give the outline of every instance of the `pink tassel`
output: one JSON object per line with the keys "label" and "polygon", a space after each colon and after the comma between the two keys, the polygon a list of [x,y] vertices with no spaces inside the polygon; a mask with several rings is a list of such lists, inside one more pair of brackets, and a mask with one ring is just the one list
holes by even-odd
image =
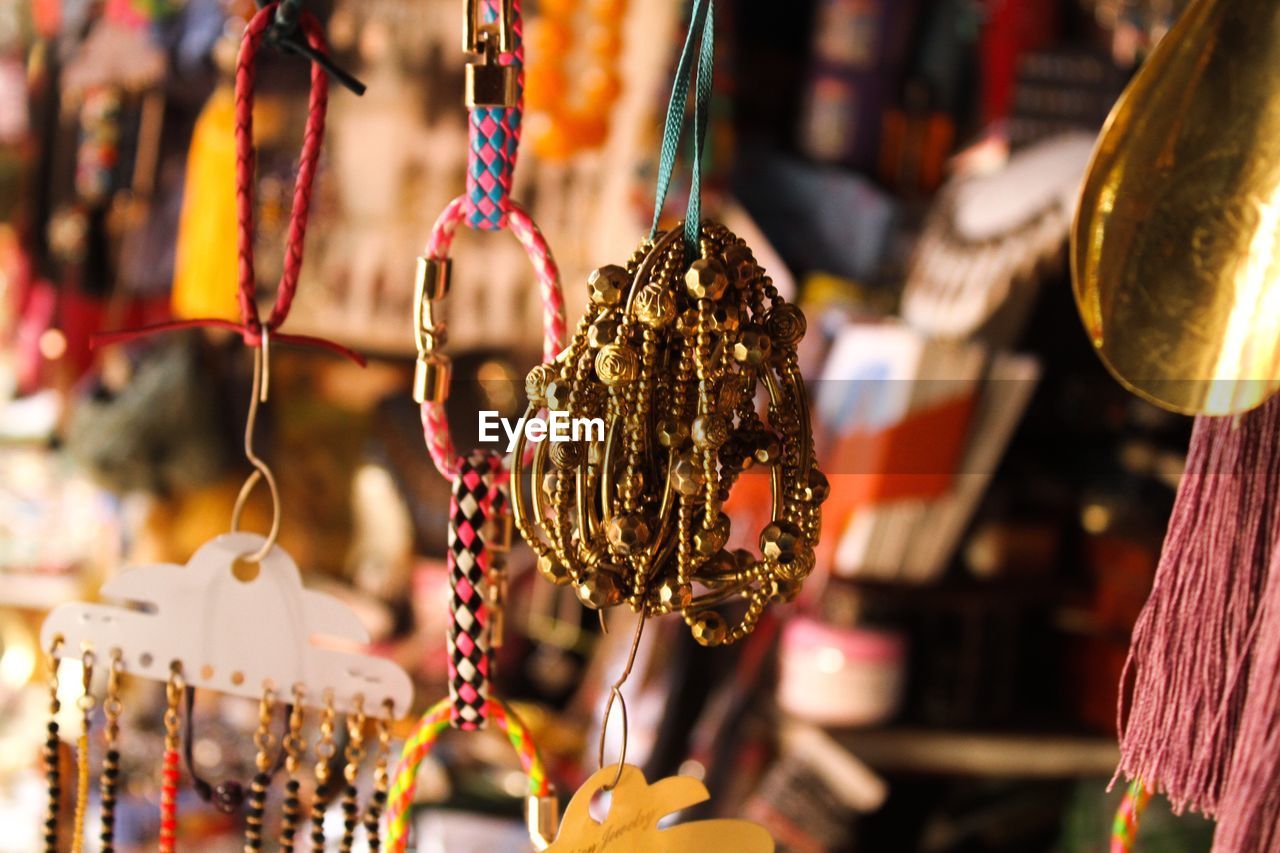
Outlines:
{"label": "pink tassel", "polygon": [[[1120,707],[1121,761],[1117,774],[1139,779],[1168,796],[1176,813],[1189,808],[1213,817],[1229,798],[1233,816],[1244,802],[1264,798],[1273,785],[1251,797],[1240,796],[1243,773],[1276,774],[1279,754],[1267,724],[1279,723],[1280,693],[1271,685],[1261,697],[1249,667],[1255,644],[1276,656],[1268,659],[1269,678],[1276,678],[1280,657],[1280,638],[1275,627],[1258,629],[1262,619],[1280,614],[1258,612],[1264,589],[1280,605],[1280,577],[1268,578],[1280,526],[1280,398],[1274,397],[1261,408],[1234,419],[1198,417],[1151,596],[1136,624],[1122,682]],[[1245,753],[1266,749],[1265,768],[1245,768],[1248,758],[1234,759],[1238,740]]]}

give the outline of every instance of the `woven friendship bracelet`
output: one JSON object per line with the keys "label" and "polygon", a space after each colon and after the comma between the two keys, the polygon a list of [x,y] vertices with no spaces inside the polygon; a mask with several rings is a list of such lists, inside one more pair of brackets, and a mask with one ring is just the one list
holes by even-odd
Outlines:
{"label": "woven friendship bracelet", "polygon": [[[477,230],[496,231],[506,227],[511,203],[510,196],[521,131],[523,112],[524,57],[520,0],[512,0],[512,50],[499,56],[502,65],[515,67],[516,93],[514,106],[476,106],[469,111],[469,148],[465,200],[468,224]],[[491,24],[499,21],[499,0],[482,0],[481,12],[484,23]]]}
{"label": "woven friendship bracelet", "polygon": [[[392,853],[403,853],[407,846],[410,813],[420,766],[435,744],[441,733],[448,729],[452,708],[450,699],[442,699],[425,713],[406,740],[388,793],[387,822],[385,841],[386,849]],[[553,793],[543,762],[530,734],[518,717],[499,701],[489,700],[487,713],[494,726],[504,733],[515,750],[523,770],[528,778],[528,797],[548,797]]]}
{"label": "woven friendship bracelet", "polygon": [[467,730],[483,728],[487,722],[491,652],[491,634],[486,595],[486,587],[492,554],[486,546],[486,522],[503,510],[501,489],[508,476],[500,454],[476,452],[463,461],[462,468],[453,483],[450,511],[447,560],[450,580],[450,621],[447,637],[449,689],[452,710],[450,721],[454,727]]}

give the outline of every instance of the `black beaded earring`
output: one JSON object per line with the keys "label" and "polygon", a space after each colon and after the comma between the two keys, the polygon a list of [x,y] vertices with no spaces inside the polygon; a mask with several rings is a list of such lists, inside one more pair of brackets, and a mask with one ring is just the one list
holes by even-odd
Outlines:
{"label": "black beaded earring", "polygon": [[117,648],[112,654],[108,672],[106,694],[103,701],[103,709],[105,718],[104,733],[104,754],[102,771],[100,776],[101,828],[100,836],[102,853],[114,853],[114,836],[115,806],[119,777],[120,757],[118,748],[119,724],[122,708],[120,697],[120,678],[123,668],[121,653]]}
{"label": "black beaded earring", "polygon": [[44,837],[46,853],[58,853],[59,812],[61,807],[60,760],[60,741],[57,717],[61,707],[58,695],[58,681],[59,653],[63,644],[63,637],[59,635],[54,637],[49,653],[51,670],[49,682],[50,703],[46,742],[43,752],[43,767],[47,784],[48,797],[44,821],[45,833]]}
{"label": "black beaded earring", "polygon": [[[214,785],[198,775],[193,757],[194,741],[194,717],[193,710],[195,691],[193,687],[187,686],[185,695],[186,717],[183,740],[183,753],[188,772],[192,780],[192,785],[198,796],[204,801],[212,804],[223,814],[233,814],[239,811],[245,802],[245,786],[235,779],[224,780]],[[269,770],[269,779],[284,765],[283,754]],[[286,707],[286,720],[291,712],[293,706]]]}

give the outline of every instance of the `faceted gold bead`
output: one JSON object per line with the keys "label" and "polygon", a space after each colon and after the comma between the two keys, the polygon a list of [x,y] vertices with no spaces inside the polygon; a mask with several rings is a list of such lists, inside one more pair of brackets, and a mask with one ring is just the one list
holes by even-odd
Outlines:
{"label": "faceted gold bead", "polygon": [[676,330],[687,336],[692,336],[696,333],[701,321],[699,311],[695,308],[690,308],[686,309],[677,316],[676,325]]}
{"label": "faceted gold bead", "polygon": [[592,323],[587,332],[587,341],[590,348],[597,349],[613,342],[617,338],[618,322],[611,318],[601,318]]}
{"label": "faceted gold bead", "polygon": [[760,544],[763,555],[772,564],[786,565],[792,563],[796,558],[798,551],[803,544],[801,531],[797,525],[784,519],[775,519],[764,528],[760,536]]}
{"label": "faceted gold bead", "polygon": [[692,590],[689,585],[681,585],[673,578],[668,577],[657,587],[656,596],[661,605],[675,611],[681,610],[689,604],[692,599]]}
{"label": "faceted gold bead", "polygon": [[717,300],[723,295],[728,286],[728,277],[722,264],[716,258],[699,258],[693,262],[685,275],[685,287],[690,296],[696,299],[704,299]]}
{"label": "faceted gold bead", "polygon": [[571,441],[563,442],[557,441],[551,443],[549,453],[551,461],[557,468],[564,469],[572,468],[578,465],[582,458],[584,452],[580,443]]}
{"label": "faceted gold bead", "polygon": [[572,390],[572,383],[566,378],[556,378],[546,384],[544,394],[546,407],[550,410],[557,411],[567,411],[569,404],[569,400]]}
{"label": "faceted gold bead", "polygon": [[628,383],[634,380],[639,372],[639,358],[635,351],[628,347],[617,344],[607,344],[599,350],[594,363],[596,374],[605,385],[612,387]]}
{"label": "faceted gold bead", "polygon": [[586,577],[574,587],[580,601],[586,606],[593,609],[607,609],[621,603],[625,597],[621,576],[613,570],[601,568]]}
{"label": "faceted gold bead", "polygon": [[735,244],[725,251],[723,257],[725,266],[735,285],[740,288],[746,286],[756,275],[757,267],[750,249],[743,244]]}
{"label": "faceted gold bead", "polygon": [[757,437],[752,455],[758,464],[766,466],[778,464],[782,457],[782,445],[777,436],[771,433],[765,433]]}
{"label": "faceted gold bead", "polygon": [[821,472],[815,468],[810,471],[808,482],[802,489],[802,498],[810,502],[820,504],[826,501],[830,493],[830,485],[827,477]]}
{"label": "faceted gold bead", "polygon": [[747,324],[742,327],[738,333],[732,349],[733,358],[739,363],[750,367],[757,368],[765,364],[771,353],[771,341],[766,332],[759,326],[755,324]]}
{"label": "faceted gold bead", "polygon": [[571,576],[566,567],[556,559],[548,554],[538,557],[537,564],[538,572],[547,580],[556,585],[564,585],[570,582]]}
{"label": "faceted gold bead", "polygon": [[608,265],[592,271],[588,278],[589,298],[593,304],[604,307],[615,306],[621,302],[623,294],[630,282],[630,276],[624,268],[616,265]]}
{"label": "faceted gold bead", "polygon": [[807,322],[803,313],[797,306],[787,303],[782,303],[769,309],[764,318],[764,327],[775,344],[786,346],[795,346],[804,336],[807,329]]}
{"label": "faceted gold bead", "polygon": [[669,473],[674,491],[686,496],[692,496],[698,494],[705,484],[705,472],[700,459],[696,459],[691,455],[686,453],[678,457],[671,466]]}
{"label": "faceted gold bead", "polygon": [[705,646],[715,646],[723,643],[727,635],[727,627],[721,615],[712,609],[699,613],[693,617],[690,626],[692,635],[699,644]]}
{"label": "faceted gold bead", "polygon": [[703,414],[694,419],[690,430],[690,434],[695,446],[704,450],[715,450],[722,446],[729,438],[729,425],[725,418],[715,414]]}
{"label": "faceted gold bead", "polygon": [[737,330],[740,325],[741,312],[738,303],[725,301],[716,303],[706,314],[706,321],[710,330],[716,332],[729,332]]}
{"label": "faceted gold bead", "polygon": [[637,553],[646,545],[650,537],[650,529],[648,524],[642,516],[634,514],[615,516],[609,523],[607,529],[607,538],[614,550],[625,555]]}
{"label": "faceted gold bead", "polygon": [[712,580],[736,573],[740,568],[732,553],[722,548],[705,561],[699,569],[699,576]]}
{"label": "faceted gold bead", "polygon": [[656,434],[659,443],[662,447],[680,449],[690,439],[689,425],[682,420],[667,418],[661,419],[656,428]]}
{"label": "faceted gold bead", "polygon": [[641,322],[650,327],[656,329],[664,327],[675,319],[676,307],[673,295],[660,284],[652,283],[645,286],[635,297],[633,304],[636,316]]}
{"label": "faceted gold bead", "polygon": [[529,402],[535,405],[543,405],[545,401],[546,390],[547,384],[555,377],[555,370],[550,365],[542,364],[532,368],[526,376],[525,385],[526,392]]}
{"label": "faceted gold bead", "polygon": [[702,523],[697,524],[692,537],[694,549],[699,555],[707,557],[713,556],[721,550],[727,542],[731,527],[729,517],[722,515],[718,515],[709,528]]}

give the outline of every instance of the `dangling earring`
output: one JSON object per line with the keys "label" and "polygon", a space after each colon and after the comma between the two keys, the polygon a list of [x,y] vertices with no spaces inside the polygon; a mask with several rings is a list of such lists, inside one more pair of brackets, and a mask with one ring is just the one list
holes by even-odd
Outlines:
{"label": "dangling earring", "polygon": [[298,684],[294,688],[294,701],[288,723],[288,731],[282,743],[285,759],[285,766],[288,777],[285,788],[282,825],[280,843],[283,853],[292,853],[294,849],[295,839],[301,813],[299,796],[300,782],[298,774],[302,756],[306,748],[306,743],[302,735],[304,720],[303,700],[305,691]]}
{"label": "dangling earring", "polygon": [[311,808],[311,838],[314,853],[324,853],[325,845],[324,816],[329,795],[328,788],[330,780],[330,762],[336,751],[334,740],[335,716],[332,692],[326,694],[320,729],[320,735],[315,748],[317,760],[315,767],[316,788]]}
{"label": "dangling earring", "polygon": [[388,767],[390,748],[390,728],[394,710],[393,703],[388,699],[384,704],[384,715],[377,721],[378,744],[375,761],[373,789],[364,820],[370,853],[378,853],[381,844],[380,821],[386,801],[389,782]]}
{"label": "dangling earring", "polygon": [[81,853],[84,845],[84,825],[89,795],[90,777],[89,754],[89,736],[92,720],[92,713],[95,703],[91,690],[91,685],[95,656],[91,650],[85,650],[82,660],[82,694],[77,701],[77,706],[82,715],[81,731],[77,743],[77,774],[76,797],[73,825],[72,853]]}
{"label": "dangling earring", "polygon": [[258,771],[252,781],[245,823],[244,850],[248,853],[261,849],[263,820],[267,790],[272,777],[270,751],[273,741],[270,731],[274,693],[270,688],[266,688],[261,699],[259,709],[259,724],[254,736],[254,742],[257,749],[255,764]]}
{"label": "dangling earring", "polygon": [[160,805],[161,811],[159,843],[160,853],[174,853],[176,844],[177,788],[180,775],[180,750],[181,746],[180,723],[180,704],[183,693],[184,683],[179,662],[175,661],[171,664],[170,677],[166,686],[166,709],[163,720],[165,734]]}
{"label": "dangling earring", "polygon": [[122,709],[120,697],[120,677],[123,667],[121,654],[118,649],[113,651],[109,667],[106,694],[103,701],[103,708],[105,717],[103,766],[100,781],[101,817],[101,853],[114,853],[114,829],[116,793],[119,773],[119,755],[118,746],[119,720]]}
{"label": "dangling earring", "polygon": [[50,673],[49,686],[50,700],[46,742],[43,753],[43,762],[48,791],[48,797],[45,815],[45,853],[58,853],[58,842],[59,813],[61,806],[61,793],[59,759],[60,748],[59,727],[57,716],[60,710],[60,702],[58,698],[58,681],[59,653],[63,644],[63,636],[57,635],[53,640],[50,650]]}
{"label": "dangling earring", "polygon": [[356,786],[360,765],[364,756],[364,735],[365,717],[362,697],[356,696],[354,710],[346,715],[346,722],[348,741],[344,753],[345,758],[344,777],[346,782],[343,793],[342,806],[344,825],[344,830],[340,846],[341,853],[350,853],[354,840],[355,829],[359,822],[358,791]]}

